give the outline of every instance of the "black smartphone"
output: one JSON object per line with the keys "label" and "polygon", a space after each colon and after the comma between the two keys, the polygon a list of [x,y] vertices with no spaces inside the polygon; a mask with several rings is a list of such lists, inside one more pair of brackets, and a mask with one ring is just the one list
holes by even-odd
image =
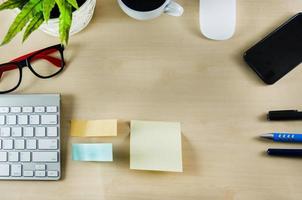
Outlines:
{"label": "black smartphone", "polygon": [[284,76],[302,62],[302,13],[299,13],[294,16],[255,45],[245,52],[244,57],[245,62],[252,68],[265,83],[269,84],[273,84]]}

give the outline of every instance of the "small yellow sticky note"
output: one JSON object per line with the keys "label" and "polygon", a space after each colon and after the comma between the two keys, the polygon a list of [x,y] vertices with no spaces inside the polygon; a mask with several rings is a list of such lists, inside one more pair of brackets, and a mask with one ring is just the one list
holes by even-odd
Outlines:
{"label": "small yellow sticky note", "polygon": [[112,136],[117,136],[117,120],[72,120],[71,122],[71,126],[70,135],[74,137],[93,137]]}

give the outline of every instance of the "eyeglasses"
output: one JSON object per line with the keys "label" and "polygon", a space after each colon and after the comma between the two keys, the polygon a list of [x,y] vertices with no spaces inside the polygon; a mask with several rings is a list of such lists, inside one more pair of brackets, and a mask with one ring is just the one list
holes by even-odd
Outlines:
{"label": "eyeglasses", "polygon": [[43,79],[47,79],[57,75],[63,71],[65,65],[63,53],[64,49],[64,46],[60,44],[53,46],[33,52],[20,57],[13,60],[7,63],[0,64],[0,94],[3,94],[11,92],[18,88],[22,80],[22,69],[27,66],[33,74],[38,77]]}

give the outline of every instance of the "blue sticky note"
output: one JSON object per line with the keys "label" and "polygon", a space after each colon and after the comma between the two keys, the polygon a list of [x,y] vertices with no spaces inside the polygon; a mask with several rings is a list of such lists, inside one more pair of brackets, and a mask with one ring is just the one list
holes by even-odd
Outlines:
{"label": "blue sticky note", "polygon": [[96,144],[72,144],[72,159],[76,161],[96,161],[100,162],[105,161],[113,161],[113,157],[112,144],[108,143],[103,143],[99,144],[95,143]]}

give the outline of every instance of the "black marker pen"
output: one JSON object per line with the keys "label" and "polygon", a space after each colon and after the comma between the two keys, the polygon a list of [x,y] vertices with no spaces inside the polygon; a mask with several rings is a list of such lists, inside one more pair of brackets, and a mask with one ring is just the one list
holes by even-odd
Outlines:
{"label": "black marker pen", "polygon": [[281,110],[279,111],[269,111],[268,116],[267,114],[267,119],[273,121],[290,120],[302,120],[302,112],[300,112],[297,110]]}

